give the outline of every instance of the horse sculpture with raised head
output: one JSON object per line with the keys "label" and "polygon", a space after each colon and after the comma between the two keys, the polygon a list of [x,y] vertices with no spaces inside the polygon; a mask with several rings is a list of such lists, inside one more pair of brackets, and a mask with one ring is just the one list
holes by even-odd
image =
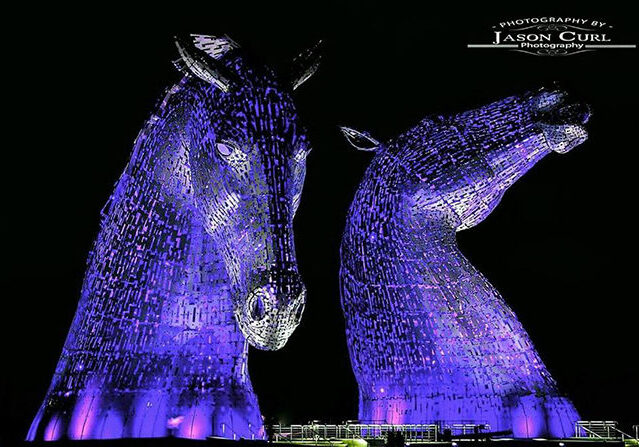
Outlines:
{"label": "horse sculpture with raised head", "polygon": [[255,63],[230,38],[193,35],[175,40],[180,57],[176,64],[185,76],[170,91],[139,134],[128,165],[104,209],[100,231],[89,259],[79,305],[50,387],[27,437],[32,440],[80,439],[175,436],[199,439],[211,435],[234,439],[264,437],[262,419],[247,371],[248,343],[260,349],[276,350],[282,347],[301,320],[306,292],[297,269],[292,226],[305,175],[305,159],[310,150],[290,93],[315,72],[319,62],[317,46],[295,58],[290,75],[279,77],[269,68]]}
{"label": "horse sculpture with raised head", "polygon": [[428,118],[412,129],[383,145],[367,134],[348,128],[341,128],[349,141],[359,149],[376,151],[350,207],[341,246],[341,294],[352,366],[359,386],[359,419],[393,424],[458,423],[489,424],[492,430],[512,430],[516,437],[548,435],[569,437],[579,416],[571,402],[561,394],[519,321],[491,284],[468,261],[457,247],[455,233],[480,223],[496,206],[507,188],[550,152],[565,153],[588,138],[583,125],[590,115],[587,106],[569,102],[565,92],[544,90],[501,100],[475,110],[448,117]]}

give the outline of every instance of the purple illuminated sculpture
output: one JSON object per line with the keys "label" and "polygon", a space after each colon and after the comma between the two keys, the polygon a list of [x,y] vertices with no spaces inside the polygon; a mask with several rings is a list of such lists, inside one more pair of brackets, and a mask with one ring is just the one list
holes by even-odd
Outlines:
{"label": "purple illuminated sculpture", "polygon": [[270,351],[281,348],[299,323],[305,303],[305,288],[298,273],[291,224],[300,198],[309,148],[290,93],[315,72],[319,58],[315,48],[297,56],[290,77],[279,78],[268,68],[254,64],[230,38],[194,35],[176,40],[180,59],[175,63],[185,76],[172,88],[138,135],[130,161],[103,211],[101,229],[89,258],[79,305],[48,393],[29,431],[28,440],[84,439],[176,436],[196,439],[214,435],[232,439],[264,437],[262,419],[247,371],[248,344]]}
{"label": "purple illuminated sculpture", "polygon": [[550,152],[565,153],[588,138],[583,125],[590,115],[587,106],[570,102],[562,91],[543,91],[507,98],[475,110],[448,117],[431,117],[384,145],[368,135],[349,128],[341,128],[349,141],[357,148],[376,152],[351,205],[341,247],[341,292],[351,363],[360,389],[359,417],[363,422],[378,421],[395,424],[446,422],[488,423],[492,430],[511,430],[518,438],[544,435],[569,436],[579,415],[570,401],[559,394],[557,387],[517,318],[491,284],[468,261],[457,247],[455,233],[480,223],[497,205],[507,188]]}

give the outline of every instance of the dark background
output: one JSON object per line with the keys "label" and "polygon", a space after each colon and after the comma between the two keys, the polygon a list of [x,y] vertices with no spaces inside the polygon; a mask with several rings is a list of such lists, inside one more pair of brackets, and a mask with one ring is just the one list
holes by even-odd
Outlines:
{"label": "dark background", "polygon": [[467,50],[466,43],[488,43],[492,25],[505,19],[547,15],[567,15],[611,22],[616,43],[636,43],[636,18],[608,2],[599,10],[545,8],[536,4],[520,11],[452,6],[446,11],[427,6],[361,2],[280,4],[250,3],[193,5],[184,2],[140,8],[104,6],[70,8],[26,6],[5,19],[17,30],[5,36],[3,106],[9,118],[3,155],[3,232],[2,307],[3,345],[0,441],[22,440],[48,386],[78,300],[87,254],[98,231],[99,213],[129,157],[133,140],[166,88],[180,78],[170,61],[177,57],[171,38],[176,32],[225,33],[281,71],[290,58],[322,37],[326,43],[323,63],[318,73],[295,94],[314,149],[308,160],[307,181],[295,225],[299,265],[309,291],[304,319],[284,349],[273,353],[250,351],[250,373],[264,414],[288,423],[319,419],[337,422],[357,416],[357,389],[350,368],[339,301],[338,248],[347,208],[371,155],[353,150],[337,132],[337,123],[369,130],[382,141],[404,131],[428,114],[462,111],[557,80],[593,107],[589,141],[569,154],[548,156],[508,192],[499,207],[481,225],[459,234],[460,247],[502,294],[516,312],[562,390],[571,397],[585,420],[617,420],[626,428],[639,422],[639,381],[636,277],[636,208],[637,50],[605,50],[566,57],[540,57],[499,50]]}

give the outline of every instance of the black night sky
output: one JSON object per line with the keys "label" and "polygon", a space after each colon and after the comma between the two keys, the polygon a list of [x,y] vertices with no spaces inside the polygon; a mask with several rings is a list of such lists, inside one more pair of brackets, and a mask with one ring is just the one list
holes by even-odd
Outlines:
{"label": "black night sky", "polygon": [[339,134],[337,124],[367,130],[382,141],[413,126],[427,114],[458,112],[556,81],[593,107],[589,140],[568,155],[550,155],[508,191],[500,206],[481,224],[458,235],[462,250],[499,290],[520,319],[562,390],[570,396],[585,420],[618,420],[625,429],[639,422],[638,308],[636,286],[636,219],[637,50],[605,50],[566,57],[541,57],[499,50],[468,50],[465,44],[490,40],[492,25],[506,18],[564,14],[613,22],[613,37],[620,43],[637,43],[636,18],[610,6],[599,10],[543,8],[531,4],[526,11],[471,9],[436,11],[429,6],[384,5],[361,1],[286,4],[240,3],[224,6],[209,1],[206,7],[178,3],[135,10],[111,7],[74,10],[57,6],[18,12],[7,18],[16,28],[5,41],[5,111],[11,118],[5,133],[12,141],[4,145],[4,266],[2,270],[3,344],[0,445],[23,439],[47,388],[77,304],[88,251],[98,231],[100,211],[127,162],[136,135],[166,89],[181,77],[170,62],[177,57],[172,38],[175,33],[227,34],[277,69],[320,38],[325,40],[323,63],[315,76],[296,92],[298,108],[313,147],[307,166],[307,179],[295,225],[299,266],[309,292],[303,322],[281,352],[250,351],[250,374],[264,414],[288,423],[319,419],[336,422],[357,417],[357,390],[348,359],[338,290],[339,244],[347,209],[371,155],[351,148]]}

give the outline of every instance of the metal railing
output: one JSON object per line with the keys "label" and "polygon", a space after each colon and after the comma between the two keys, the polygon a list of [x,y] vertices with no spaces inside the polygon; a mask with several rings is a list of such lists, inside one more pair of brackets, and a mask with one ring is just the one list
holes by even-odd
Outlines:
{"label": "metal railing", "polygon": [[403,434],[405,441],[428,441],[433,442],[437,441],[438,437],[439,426],[435,424],[404,424],[400,425],[388,424],[309,424],[305,425],[289,425],[291,426],[273,425],[275,441],[310,440],[316,440],[321,439],[330,443],[331,440],[346,439],[359,439],[363,440],[386,439],[389,432],[398,432]]}
{"label": "metal railing", "polygon": [[453,436],[458,435],[466,435],[477,434],[483,432],[490,432],[491,428],[489,424],[463,423],[452,423],[450,424],[440,424],[440,428],[442,432],[446,429],[450,429]]}
{"label": "metal railing", "polygon": [[637,426],[633,427],[635,431],[634,437],[620,430],[617,426],[618,425],[616,421],[577,421],[575,424],[575,437],[582,438],[616,439],[622,439],[620,440],[631,439],[638,440],[637,431]]}

